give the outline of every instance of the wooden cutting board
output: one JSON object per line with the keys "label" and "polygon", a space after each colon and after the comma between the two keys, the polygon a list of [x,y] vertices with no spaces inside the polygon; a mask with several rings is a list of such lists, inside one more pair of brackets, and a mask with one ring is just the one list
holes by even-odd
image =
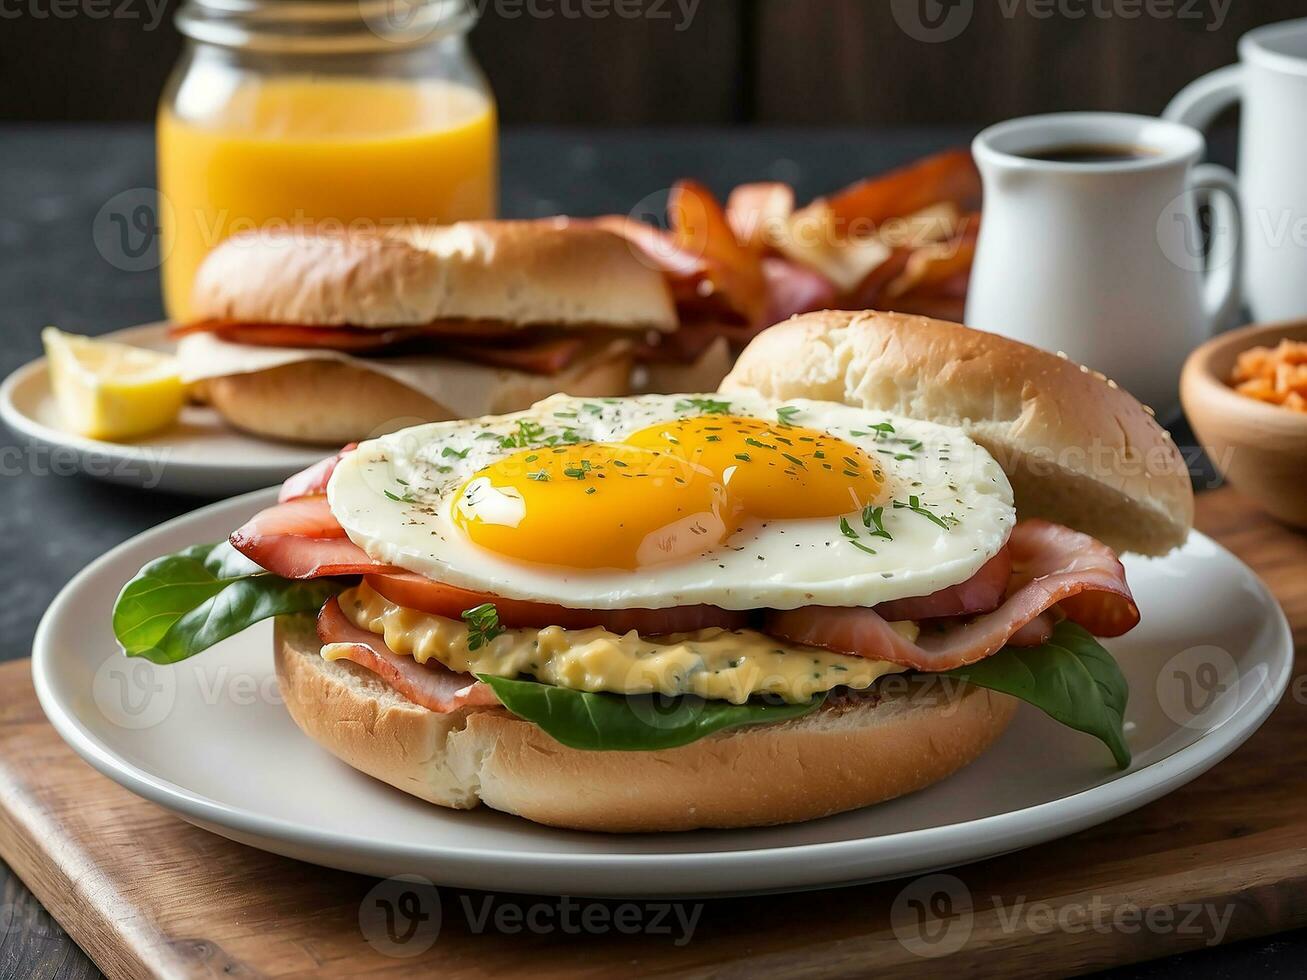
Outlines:
{"label": "wooden cutting board", "polygon": [[[1132,814],[1069,838],[937,877],[812,893],[679,904],[565,901],[379,883],[249,849],[192,827],[95,773],[59,740],[38,709],[25,661],[0,666],[0,852],[109,977],[228,977],[487,976],[509,972],[548,976],[780,974],[812,977],[869,973],[888,977],[938,971],[1010,977],[1076,973],[1307,925],[1307,706],[1302,675],[1262,730],[1228,760],[1190,785]],[[1307,635],[1307,537],[1277,526],[1226,489],[1200,497],[1199,525],[1260,571],[1292,622],[1301,672]]]}

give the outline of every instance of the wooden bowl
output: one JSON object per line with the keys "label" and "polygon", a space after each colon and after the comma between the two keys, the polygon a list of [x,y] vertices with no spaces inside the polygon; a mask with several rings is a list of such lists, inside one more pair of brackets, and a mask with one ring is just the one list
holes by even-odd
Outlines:
{"label": "wooden bowl", "polygon": [[1294,526],[1307,528],[1307,414],[1259,401],[1237,393],[1227,384],[1238,353],[1255,346],[1275,346],[1280,339],[1307,340],[1307,320],[1250,326],[1218,336],[1192,352],[1182,369],[1180,389],[1182,405],[1197,437],[1219,472],[1233,485],[1275,517]]}

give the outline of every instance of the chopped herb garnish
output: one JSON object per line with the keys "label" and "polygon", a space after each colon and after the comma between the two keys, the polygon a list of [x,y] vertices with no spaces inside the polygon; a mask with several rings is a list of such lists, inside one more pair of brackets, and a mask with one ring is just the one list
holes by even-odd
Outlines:
{"label": "chopped herb garnish", "polygon": [[746,462],[750,462],[751,458],[748,453],[738,453],[734,455],[734,459],[740,460]]}
{"label": "chopped herb garnish", "polygon": [[539,482],[547,482],[549,479],[548,473],[544,470],[540,470],[527,474],[528,479]]}
{"label": "chopped herb garnish", "polygon": [[526,420],[520,420],[516,423],[517,427],[516,432],[500,439],[500,448],[528,448],[543,439],[545,432],[544,425]]}
{"label": "chopped herb garnish", "polygon": [[806,464],[800,459],[787,453],[780,454],[787,460],[799,468],[806,468]]}
{"label": "chopped herb garnish", "polygon": [[[926,506],[921,504],[919,497],[911,494],[907,503],[899,500],[892,501],[894,509],[907,509],[926,518],[940,527],[949,530],[950,526],[947,520],[931,512]],[[955,524],[957,519],[952,519]]]}
{"label": "chopped herb garnish", "polygon": [[869,535],[873,537],[881,537],[892,541],[892,535],[883,527],[883,506],[874,506],[868,505],[863,509],[862,516],[863,525],[868,529]]}
{"label": "chopped herb garnish", "polygon": [[493,603],[484,603],[478,606],[463,611],[460,616],[468,625],[468,650],[476,651],[505,631],[499,622],[497,609]]}
{"label": "chopped herb garnish", "polygon": [[779,420],[782,424],[789,425],[793,425],[793,420],[801,410],[796,406],[784,406],[777,409],[776,413]]}
{"label": "chopped herb garnish", "polygon": [[387,489],[383,490],[383,492],[386,497],[396,502],[411,503],[415,502],[410,493],[406,492],[402,495],[398,495]]}
{"label": "chopped herb garnish", "polygon": [[847,518],[841,517],[839,524],[841,532],[848,541],[852,545],[860,550],[872,555],[878,554],[875,550],[858,541],[858,534],[848,522]]}
{"label": "chopped herb garnish", "polygon": [[729,401],[706,398],[690,398],[677,401],[674,406],[674,410],[678,412],[687,412],[691,410],[696,410],[703,414],[729,414],[731,406]]}
{"label": "chopped herb garnish", "polygon": [[444,446],[440,455],[443,457],[452,457],[460,459],[466,458],[469,452],[471,447],[467,447],[461,450],[457,450],[449,446]]}

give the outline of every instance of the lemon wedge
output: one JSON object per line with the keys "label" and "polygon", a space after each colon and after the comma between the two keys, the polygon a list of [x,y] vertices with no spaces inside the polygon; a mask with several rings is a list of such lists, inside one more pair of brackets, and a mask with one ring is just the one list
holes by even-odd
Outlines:
{"label": "lemon wedge", "polygon": [[184,389],[174,357],[154,351],[66,333],[49,326],[41,334],[47,356],[51,382],[64,427],[70,432],[96,439],[125,440],[163,428],[177,419],[184,401]]}

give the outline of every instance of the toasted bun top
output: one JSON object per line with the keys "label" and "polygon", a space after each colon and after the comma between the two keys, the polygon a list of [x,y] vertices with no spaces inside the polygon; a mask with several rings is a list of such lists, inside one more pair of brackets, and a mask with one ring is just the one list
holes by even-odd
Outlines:
{"label": "toasted bun top", "polygon": [[1193,494],[1187,469],[1177,447],[1149,410],[1110,380],[1070,360],[1006,338],[934,319],[890,313],[825,311],[800,315],[766,330],[752,341],[722,384],[721,391],[753,390],[773,399],[807,398],[833,401],[956,426],[987,449],[1003,467],[1013,485],[1019,515],[1043,517],[1089,533],[1117,550],[1160,555],[1183,543],[1193,521]]}
{"label": "toasted bun top", "polygon": [[467,222],[446,226],[408,226],[377,234],[293,229],[234,236],[216,247],[201,265],[191,294],[194,319],[327,326],[385,327],[422,325],[446,320],[477,320],[520,325],[583,325],[622,329],[672,331],[678,322],[668,285],[660,271],[640,260],[624,239],[610,232],[560,219],[533,221]]}

